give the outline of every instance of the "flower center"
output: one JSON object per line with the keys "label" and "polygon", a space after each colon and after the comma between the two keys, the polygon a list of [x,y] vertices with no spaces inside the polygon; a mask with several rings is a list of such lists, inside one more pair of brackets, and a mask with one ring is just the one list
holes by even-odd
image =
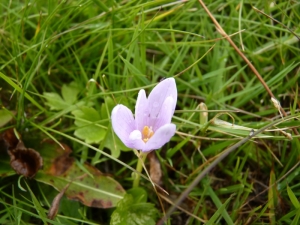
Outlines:
{"label": "flower center", "polygon": [[145,125],[142,131],[142,139],[145,143],[152,137],[154,133],[151,126],[150,127],[146,126]]}

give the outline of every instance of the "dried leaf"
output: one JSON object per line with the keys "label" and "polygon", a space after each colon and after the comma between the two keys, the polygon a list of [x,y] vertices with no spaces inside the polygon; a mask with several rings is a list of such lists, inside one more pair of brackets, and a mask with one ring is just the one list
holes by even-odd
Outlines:
{"label": "dried leaf", "polygon": [[[14,128],[12,128],[7,130],[3,133],[2,137],[4,141],[6,146],[6,150],[11,150],[17,147],[17,146],[19,142],[19,141],[14,132]],[[19,137],[21,136],[18,133]]]}
{"label": "dried leaf", "polygon": [[159,185],[161,185],[161,181],[162,173],[160,163],[156,156],[154,151],[153,151],[148,154],[150,165],[150,177],[153,182]]}
{"label": "dried leaf", "polygon": [[11,167],[15,170],[16,173],[22,175],[26,177],[33,178],[36,174],[43,166],[43,160],[39,153],[33,149],[29,148],[17,148],[12,150],[8,151],[8,153],[10,157],[10,163]]}
{"label": "dried leaf", "polygon": [[71,183],[70,183],[68,184],[67,184],[53,200],[47,216],[49,219],[53,220],[57,214],[59,207],[61,199],[63,196],[66,190],[67,190]]}
{"label": "dried leaf", "polygon": [[[19,140],[16,136],[14,129],[8,129],[8,130],[4,132],[3,137],[4,142],[9,156],[10,156],[10,164],[17,174],[23,175],[23,176],[31,178],[35,176],[39,169],[40,170],[43,166],[43,160],[39,153],[33,149],[24,147],[24,144],[20,138]],[[19,133],[17,135],[20,137]]]}

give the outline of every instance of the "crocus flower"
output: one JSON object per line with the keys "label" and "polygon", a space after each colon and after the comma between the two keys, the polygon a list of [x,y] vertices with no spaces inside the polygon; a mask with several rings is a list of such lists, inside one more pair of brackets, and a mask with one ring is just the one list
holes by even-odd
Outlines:
{"label": "crocus flower", "polygon": [[171,123],[171,120],[175,110],[177,99],[177,90],[175,80],[174,78],[168,78],[157,84],[147,98],[146,95],[145,90],[141,89],[139,92],[135,108],[135,119],[130,109],[121,104],[116,105],[111,113],[112,126],[116,134],[127,147],[145,152],[147,152],[161,148],[164,144],[168,142],[175,133],[176,129],[176,125]]}

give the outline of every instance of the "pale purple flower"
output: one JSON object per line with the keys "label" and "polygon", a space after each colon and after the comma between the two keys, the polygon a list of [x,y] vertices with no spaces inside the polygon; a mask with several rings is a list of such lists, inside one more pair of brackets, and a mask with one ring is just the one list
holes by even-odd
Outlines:
{"label": "pale purple flower", "polygon": [[145,152],[158,149],[168,142],[175,133],[176,129],[176,125],[171,123],[171,120],[175,110],[177,99],[177,90],[175,80],[174,78],[168,78],[157,84],[147,98],[146,95],[145,90],[141,89],[139,92],[135,109],[135,118],[130,110],[126,106],[119,104],[115,106],[111,114],[112,126],[116,134],[127,147]]}

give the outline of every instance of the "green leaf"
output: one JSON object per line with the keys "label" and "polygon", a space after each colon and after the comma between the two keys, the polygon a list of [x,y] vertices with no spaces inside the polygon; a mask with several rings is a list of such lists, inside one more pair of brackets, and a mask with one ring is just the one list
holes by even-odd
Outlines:
{"label": "green leaf", "polygon": [[44,171],[39,171],[35,178],[36,180],[47,184],[52,186],[60,192],[67,184],[71,183],[65,194],[69,199],[78,200],[83,204],[90,207],[104,208],[108,208],[115,207],[117,203],[121,200],[125,192],[121,185],[111,177],[103,175],[101,172],[94,167],[88,164],[83,165],[84,169],[88,171],[92,176],[90,176],[84,171],[80,169],[76,163],[72,163],[66,172],[58,176],[56,175],[52,175],[48,172]]}
{"label": "green leaf", "polygon": [[[210,185],[209,180],[207,179],[203,179],[204,184],[207,189],[209,195],[214,203],[219,210],[223,205],[219,197]],[[226,222],[226,224],[228,224],[233,225],[234,223],[229,215],[229,214],[226,210],[222,208],[219,212],[218,210],[217,213],[220,213]]]}
{"label": "green leaf", "polygon": [[64,150],[54,142],[50,141],[43,142],[39,146],[40,153],[44,160],[44,169],[39,171],[35,177],[35,180],[49,185],[60,191],[69,184],[71,184],[66,191],[65,194],[69,199],[78,200],[83,204],[90,207],[107,208],[116,207],[117,203],[123,198],[125,191],[121,185],[115,180],[109,176],[103,174],[96,168],[87,163],[83,164],[76,163],[74,158],[68,156],[71,152],[68,146],[64,145]]}
{"label": "green leaf", "polygon": [[43,94],[46,99],[47,100],[45,104],[49,106],[50,108],[50,110],[61,110],[67,108],[66,103],[61,97],[59,94],[52,92],[44,92]]}
{"label": "green leaf", "polygon": [[99,114],[94,108],[90,107],[83,106],[78,110],[73,111],[72,113],[75,117],[75,124],[78,128],[75,130],[74,135],[81,139],[85,140],[86,143],[98,143],[103,140],[106,134],[107,130],[97,124],[100,120],[100,116]]}
{"label": "green leaf", "polygon": [[[256,130],[258,129],[248,128],[250,127],[241,126],[230,123],[226,121],[221,120],[217,118],[215,118],[207,129],[213,131],[223,133],[225,133],[229,135],[233,135],[235,136],[237,135],[243,137],[243,136],[247,136],[252,132],[258,131]],[[262,134],[259,134],[254,137],[259,138],[269,138],[274,137],[274,136]]]}
{"label": "green leaf", "polygon": [[27,99],[34,105],[42,111],[44,111],[44,108],[34,99],[27,93],[24,93],[24,90],[21,88],[20,87],[17,83],[16,84],[14,80],[0,72],[0,78],[1,78],[14,88],[14,89],[20,93],[24,94],[25,98]]}
{"label": "green leaf", "polygon": [[147,202],[148,196],[148,194],[146,190],[140,187],[136,187],[132,188],[128,190],[127,189],[127,194],[131,194],[135,200],[136,203],[140,203]]}
{"label": "green leaf", "polygon": [[100,114],[103,119],[110,119],[110,114],[115,106],[116,105],[112,98],[110,97],[105,97],[105,104],[104,102],[101,106]]}
{"label": "green leaf", "polygon": [[38,214],[40,219],[42,220],[44,224],[47,224],[46,218],[47,218],[45,211],[37,198],[36,199],[35,193],[32,192],[34,191],[32,191],[27,183],[28,182],[25,182],[27,187],[27,189],[28,189],[32,199],[32,202]]}
{"label": "green leaf", "polygon": [[299,223],[300,213],[300,209],[298,208],[296,212],[296,215],[291,223],[291,225],[298,225]]}
{"label": "green leaf", "polygon": [[234,195],[233,193],[225,202],[226,203],[222,204],[219,208],[218,206],[218,209],[209,220],[210,221],[207,221],[206,225],[209,225],[216,224],[216,221],[220,216],[221,215],[226,211],[226,208],[229,203]]}
{"label": "green leaf", "polygon": [[1,110],[0,111],[0,127],[4,126],[4,125],[10,121],[13,117],[12,113],[10,111],[3,109]]}
{"label": "green leaf", "polygon": [[154,225],[156,224],[156,220],[158,216],[158,211],[155,207],[154,204],[148,203],[137,202],[133,195],[127,194],[126,194],[123,199],[119,202],[117,207],[115,211],[113,213],[111,217],[110,225],[129,225],[127,224],[136,225]]}
{"label": "green leaf", "polygon": [[132,74],[136,77],[141,81],[142,81],[144,85],[148,85],[149,83],[149,82],[146,78],[144,74],[137,68],[133,65],[127,60],[125,59],[120,55],[119,56],[123,61],[126,66],[129,70],[131,74]]}
{"label": "green leaf", "polygon": [[300,208],[300,204],[296,196],[293,192],[289,186],[287,186],[287,191],[289,198],[291,201],[291,202],[296,209],[299,209]]}
{"label": "green leaf", "polygon": [[58,94],[54,92],[44,92],[43,94],[46,99],[47,100],[45,104],[49,106],[51,110],[61,110],[66,108],[71,105],[77,101],[77,96],[79,92],[79,89],[76,83],[74,82],[69,83],[71,84],[64,84],[61,91],[62,93],[62,97]]}
{"label": "green leaf", "polygon": [[269,219],[270,217],[270,224],[275,224],[276,222],[275,217],[272,215],[275,215],[275,210],[277,207],[278,203],[278,199],[276,185],[275,186],[276,180],[276,176],[273,170],[271,170],[270,173],[269,187],[268,194],[268,205],[270,214]]}
{"label": "green leaf", "polygon": [[72,103],[76,102],[78,93],[79,93],[79,89],[76,83],[74,82],[69,83],[71,84],[65,85],[65,83],[62,87],[62,91],[61,89],[63,99],[64,99],[66,103],[70,104],[74,104]]}

